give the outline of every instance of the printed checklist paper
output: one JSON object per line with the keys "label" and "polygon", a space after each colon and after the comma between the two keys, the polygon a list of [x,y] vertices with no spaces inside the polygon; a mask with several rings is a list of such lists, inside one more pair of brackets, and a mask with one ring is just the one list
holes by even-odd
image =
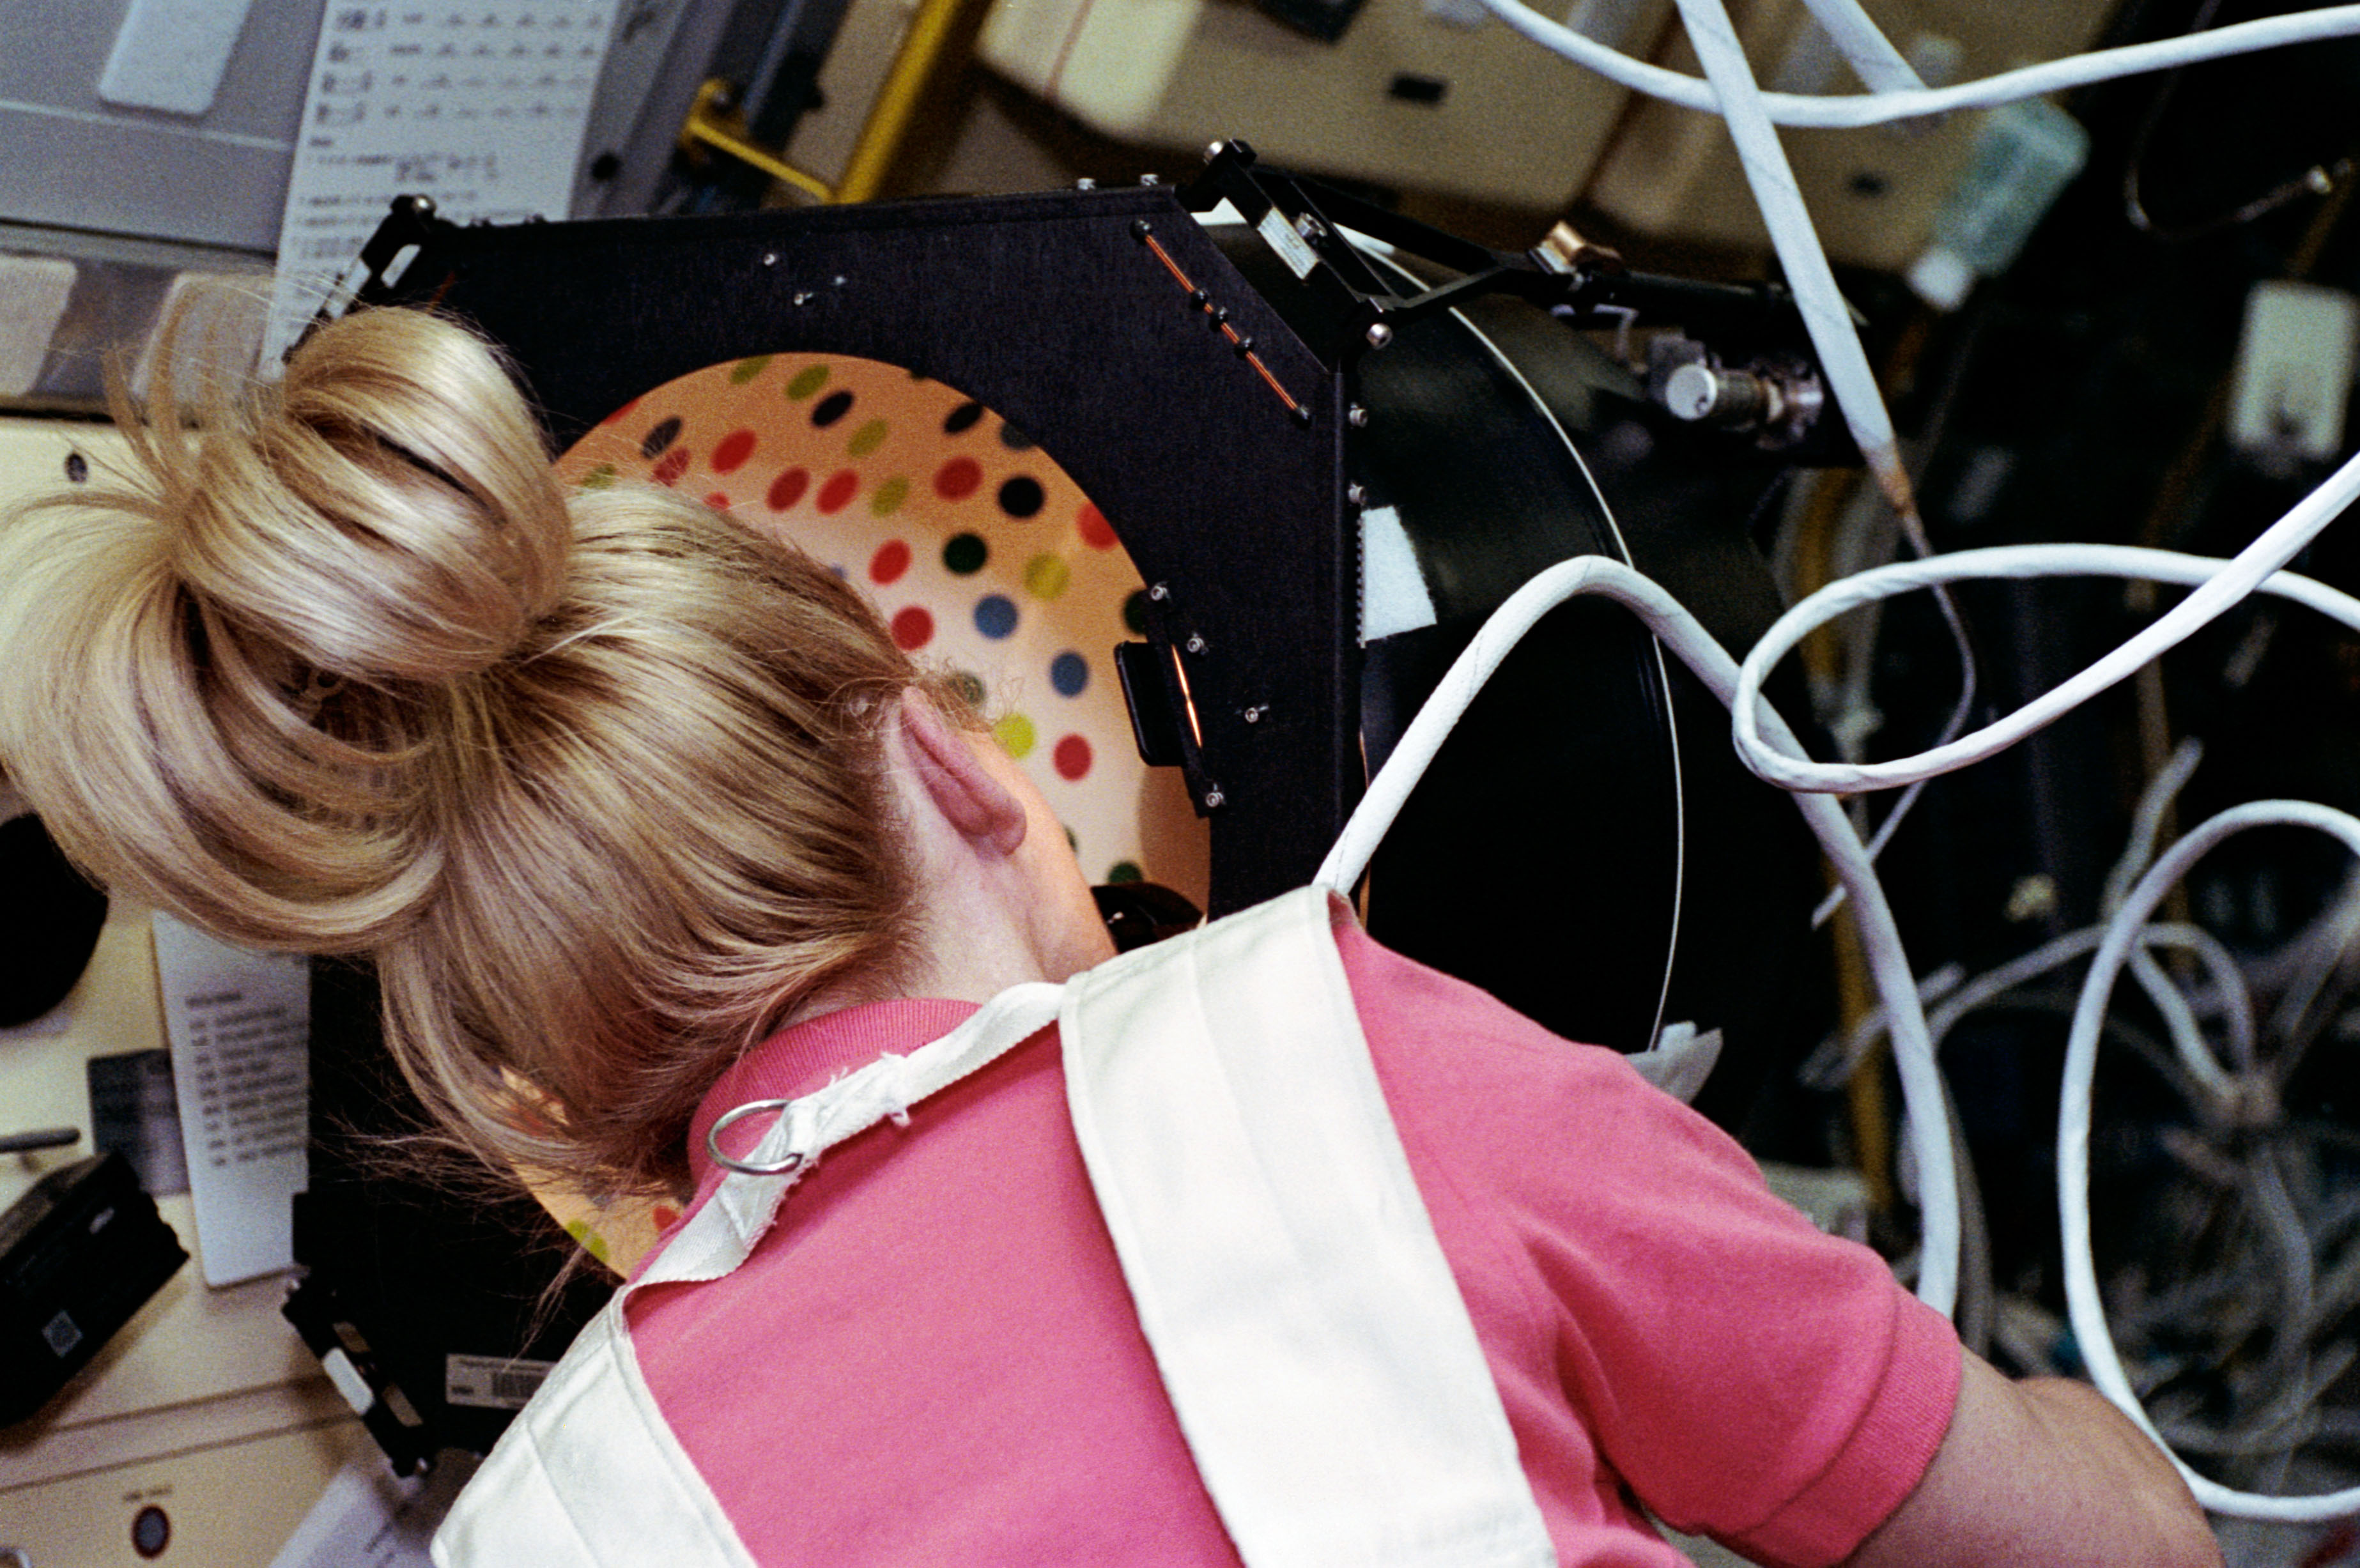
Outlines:
{"label": "printed checklist paper", "polygon": [[426,194],[446,219],[503,223],[565,216],[584,132],[614,16],[611,0],[542,0],[530,4],[349,5],[332,0],[326,8],[300,128],[279,248],[279,270],[264,363],[273,366],[329,296],[399,194]]}

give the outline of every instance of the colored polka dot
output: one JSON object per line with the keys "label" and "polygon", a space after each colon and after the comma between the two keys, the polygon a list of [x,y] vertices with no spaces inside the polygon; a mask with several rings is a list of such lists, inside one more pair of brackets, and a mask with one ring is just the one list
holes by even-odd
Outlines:
{"label": "colored polka dot", "polygon": [[639,407],[640,399],[635,398],[627,402],[611,412],[600,422],[604,425],[611,425],[621,421]]}
{"label": "colored polka dot", "polygon": [[1070,584],[1071,574],[1069,566],[1063,558],[1046,553],[1032,557],[1024,570],[1024,583],[1028,592],[1043,600],[1053,600],[1063,594]]}
{"label": "colored polka dot", "polygon": [[974,621],[978,630],[988,638],[998,639],[1010,636],[1015,629],[1019,618],[1016,604],[1003,594],[987,594],[978,602],[974,614]]}
{"label": "colored polka dot", "polygon": [[956,535],[945,543],[942,557],[945,569],[956,575],[969,575],[981,569],[989,558],[989,546],[979,535],[969,532]]}
{"label": "colored polka dot", "polygon": [[829,394],[814,406],[810,416],[812,424],[819,428],[826,428],[841,420],[850,409],[854,401],[853,396],[849,391],[840,389]]}
{"label": "colored polka dot", "polygon": [[1053,749],[1053,764],[1059,776],[1069,781],[1079,781],[1089,773],[1093,759],[1092,750],[1087,739],[1078,734],[1069,734],[1060,738]]}
{"label": "colored polka dot", "polygon": [[729,510],[731,504],[730,497],[725,493],[718,490],[707,494],[705,499],[706,505],[715,510],[726,512]]}
{"label": "colored polka dot", "polygon": [[1148,629],[1146,610],[1147,603],[1145,593],[1142,589],[1132,591],[1125,599],[1122,610],[1122,618],[1126,628],[1134,634],[1144,636]]}
{"label": "colored polka dot", "polygon": [[660,422],[647,432],[640,442],[641,457],[651,461],[672,445],[678,437],[684,423],[680,417],[674,416]]}
{"label": "colored polka dot", "polygon": [[867,571],[871,581],[881,585],[890,583],[900,579],[912,564],[912,553],[906,541],[893,539],[880,547],[872,556]]}
{"label": "colored polka dot", "polygon": [[771,355],[759,355],[742,360],[731,368],[728,378],[731,385],[742,386],[759,376],[770,362]]}
{"label": "colored polka dot", "polygon": [[1022,713],[1011,713],[999,720],[992,727],[993,734],[1003,748],[1011,757],[1022,759],[1033,749],[1037,739],[1036,731],[1031,720]]}
{"label": "colored polka dot", "polygon": [[890,623],[890,630],[896,646],[905,651],[914,651],[925,646],[934,636],[934,624],[932,615],[923,606],[912,605],[895,614]]}
{"label": "colored polka dot", "polygon": [[945,419],[943,428],[945,433],[955,435],[962,433],[973,428],[981,419],[984,413],[983,405],[971,399],[957,406]]}
{"label": "colored polka dot", "polygon": [[823,387],[828,378],[829,369],[824,363],[808,366],[795,375],[787,385],[787,395],[791,399],[799,400],[812,396]]}
{"label": "colored polka dot", "polygon": [[974,459],[962,456],[945,463],[937,471],[933,481],[934,490],[942,499],[954,501],[963,499],[971,495],[980,486],[983,476],[981,466]]}
{"label": "colored polka dot", "polygon": [[598,490],[612,486],[617,476],[617,469],[614,463],[601,463],[583,476],[578,482],[578,487],[587,490]]}
{"label": "colored polka dot", "polygon": [[609,1247],[604,1236],[585,1220],[576,1219],[566,1224],[566,1234],[574,1239],[598,1262],[612,1267]]}
{"label": "colored polka dot", "polygon": [[743,465],[754,450],[758,440],[751,430],[740,429],[727,435],[716,448],[711,460],[712,469],[718,474],[727,474]]}
{"label": "colored polka dot", "polygon": [[885,440],[889,431],[888,422],[882,419],[873,419],[865,423],[857,430],[847,442],[847,452],[856,457],[865,456],[874,452]]}
{"label": "colored polka dot", "polygon": [[651,1221],[659,1231],[667,1230],[681,1218],[681,1211],[674,1206],[659,1203],[652,1208],[650,1214]]}
{"label": "colored polka dot", "polygon": [[888,516],[899,509],[907,498],[911,487],[909,480],[904,476],[894,476],[886,480],[872,493],[869,505],[873,515],[880,517]]}
{"label": "colored polka dot", "polygon": [[840,510],[853,499],[858,489],[858,475],[855,470],[843,470],[831,476],[820,490],[816,504],[821,513],[831,515]]}
{"label": "colored polka dot", "polygon": [[1037,443],[1025,432],[1012,424],[1003,420],[999,434],[1001,444],[1010,451],[1021,452],[1032,450]]}
{"label": "colored polka dot", "polygon": [[1076,517],[1077,530],[1083,542],[1090,548],[1102,550],[1114,548],[1119,542],[1118,537],[1110,525],[1094,504],[1085,503]]}
{"label": "colored polka dot", "polygon": [[1069,698],[1079,696],[1088,684],[1089,670],[1087,660],[1078,652],[1068,650],[1058,655],[1052,660],[1049,672],[1052,687],[1059,695]]}
{"label": "colored polka dot", "polygon": [[1145,880],[1143,871],[1135,862],[1125,860],[1115,863],[1108,871],[1105,880],[1109,884],[1137,883]]}
{"label": "colored polka dot", "polygon": [[691,463],[691,454],[685,447],[675,447],[656,463],[651,475],[657,483],[668,486],[675,485],[685,472]]}
{"label": "colored polka dot", "polygon": [[809,486],[811,476],[808,471],[799,466],[781,472],[772,482],[766,495],[766,504],[772,511],[784,511],[794,506],[803,496]]}
{"label": "colored polka dot", "polygon": [[949,679],[955,691],[972,707],[980,708],[987,700],[988,692],[984,681],[971,671],[958,670],[952,673]]}
{"label": "colored polka dot", "polygon": [[1044,504],[1045,496],[1042,485],[1035,480],[1024,474],[1009,478],[1000,486],[997,496],[1000,509],[1011,517],[1022,519],[1037,515]]}

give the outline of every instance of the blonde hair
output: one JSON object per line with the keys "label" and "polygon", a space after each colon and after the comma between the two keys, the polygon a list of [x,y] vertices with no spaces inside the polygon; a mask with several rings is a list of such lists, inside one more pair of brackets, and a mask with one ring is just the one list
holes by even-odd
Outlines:
{"label": "blonde hair", "polygon": [[[215,410],[191,434],[167,390],[142,420],[117,407],[135,457],[129,482],[39,503],[0,530],[0,757],[69,854],[104,881],[236,942],[377,958],[393,1052],[432,1113],[481,1154],[560,1174],[595,1193],[678,1188],[686,1174],[685,1129],[697,1101],[733,1057],[817,994],[879,985],[902,955],[911,898],[885,805],[876,721],[885,699],[921,679],[860,595],[822,565],[661,489],[566,490],[552,475],[541,430],[495,354],[464,329],[417,312],[378,310],[322,328],[293,356],[281,384]],[[551,1115],[522,1114],[519,1078]]]}

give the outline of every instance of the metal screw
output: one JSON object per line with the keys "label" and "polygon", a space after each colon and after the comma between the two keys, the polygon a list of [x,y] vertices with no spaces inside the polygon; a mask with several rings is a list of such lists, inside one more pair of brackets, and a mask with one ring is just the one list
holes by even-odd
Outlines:
{"label": "metal screw", "polygon": [[792,296],[792,303],[798,307],[807,305],[814,297],[809,290],[798,290]]}
{"label": "metal screw", "polygon": [[1215,140],[1207,147],[1204,157],[1207,162],[1217,159],[1227,150],[1226,141]]}
{"label": "metal screw", "polygon": [[1170,596],[1167,585],[1159,582],[1149,588],[1148,594],[1151,600],[1160,602],[1167,600]]}
{"label": "metal screw", "polygon": [[1076,180],[1075,189],[1081,191],[1091,191],[1098,189],[1098,183],[1095,179],[1085,177]]}
{"label": "metal screw", "polygon": [[1254,705],[1244,709],[1242,715],[1244,722],[1250,724],[1257,724],[1267,711],[1267,705]]}
{"label": "metal screw", "polygon": [[1393,337],[1392,329],[1382,321],[1371,324],[1367,330],[1366,340],[1371,347],[1380,349],[1388,345]]}
{"label": "metal screw", "polygon": [[1243,356],[1251,353],[1254,345],[1254,341],[1251,334],[1240,334],[1232,347],[1239,355]]}
{"label": "metal screw", "polygon": [[1207,644],[1201,634],[1190,633],[1184,645],[1187,652],[1201,655],[1207,650]]}
{"label": "metal screw", "polygon": [[1207,790],[1202,798],[1204,805],[1209,810],[1218,810],[1225,804],[1226,798],[1224,792],[1217,787]]}
{"label": "metal screw", "polygon": [[761,265],[767,267],[775,266],[778,260],[778,254],[773,251],[764,253],[761,259]]}
{"label": "metal screw", "polygon": [[1135,219],[1131,226],[1131,232],[1135,239],[1144,241],[1153,232],[1153,225],[1147,219]]}
{"label": "metal screw", "polygon": [[1356,507],[1366,505],[1367,492],[1363,485],[1356,482],[1347,485],[1346,496],[1349,503]]}
{"label": "metal screw", "polygon": [[845,275],[836,275],[831,278],[832,287],[841,289],[847,285],[847,279]]}
{"label": "metal screw", "polygon": [[1144,187],[1151,187],[1161,185],[1160,176],[1151,171],[1143,173],[1139,177],[1138,184]]}
{"label": "metal screw", "polygon": [[1365,428],[1369,419],[1368,410],[1364,406],[1355,403],[1349,407],[1347,414],[1348,422],[1353,429]]}

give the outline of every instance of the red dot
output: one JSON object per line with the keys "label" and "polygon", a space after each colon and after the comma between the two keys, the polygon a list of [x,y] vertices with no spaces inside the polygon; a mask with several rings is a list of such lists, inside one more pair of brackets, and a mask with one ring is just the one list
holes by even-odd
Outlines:
{"label": "red dot", "polygon": [[660,1231],[667,1230],[681,1218],[681,1211],[670,1205],[659,1203],[653,1207],[650,1217],[655,1227]]}
{"label": "red dot", "polygon": [[767,506],[773,511],[784,511],[794,506],[803,495],[810,483],[810,474],[799,465],[780,474],[770,485],[766,497]]}
{"label": "red dot", "polygon": [[835,474],[822,488],[817,498],[818,509],[825,514],[832,514],[840,510],[853,499],[858,489],[858,476],[856,471],[845,470]]}
{"label": "red dot", "polygon": [[931,614],[922,606],[912,605],[899,612],[891,618],[890,630],[896,646],[905,651],[913,651],[926,645],[933,637],[934,626]]}
{"label": "red dot", "polygon": [[1105,550],[1113,548],[1118,542],[1117,536],[1100,511],[1094,504],[1085,502],[1077,517],[1078,532],[1084,542],[1093,549]]}
{"label": "red dot", "polygon": [[727,494],[719,491],[708,493],[705,499],[707,506],[717,511],[727,512],[731,506],[730,499]]}
{"label": "red dot", "polygon": [[634,398],[616,409],[603,419],[600,423],[611,425],[623,419],[635,408],[639,406],[640,399]]}
{"label": "red dot", "polygon": [[946,462],[935,474],[933,483],[938,495],[946,500],[958,500],[975,493],[981,484],[983,475],[980,465],[972,458],[960,455]]}
{"label": "red dot", "polygon": [[868,569],[872,582],[880,584],[889,584],[901,577],[911,565],[912,557],[910,546],[902,540],[893,539],[880,547],[872,557]]}
{"label": "red dot", "polygon": [[1086,738],[1076,734],[1069,734],[1056,742],[1053,754],[1054,766],[1060,777],[1070,781],[1078,781],[1088,773],[1093,761],[1092,749]]}
{"label": "red dot", "polygon": [[675,447],[660,460],[652,472],[652,476],[657,483],[669,486],[675,485],[685,472],[691,463],[691,454],[685,447]]}
{"label": "red dot", "polygon": [[744,463],[754,449],[757,438],[751,430],[740,429],[730,433],[716,446],[711,460],[711,467],[716,474],[727,474],[734,471]]}

